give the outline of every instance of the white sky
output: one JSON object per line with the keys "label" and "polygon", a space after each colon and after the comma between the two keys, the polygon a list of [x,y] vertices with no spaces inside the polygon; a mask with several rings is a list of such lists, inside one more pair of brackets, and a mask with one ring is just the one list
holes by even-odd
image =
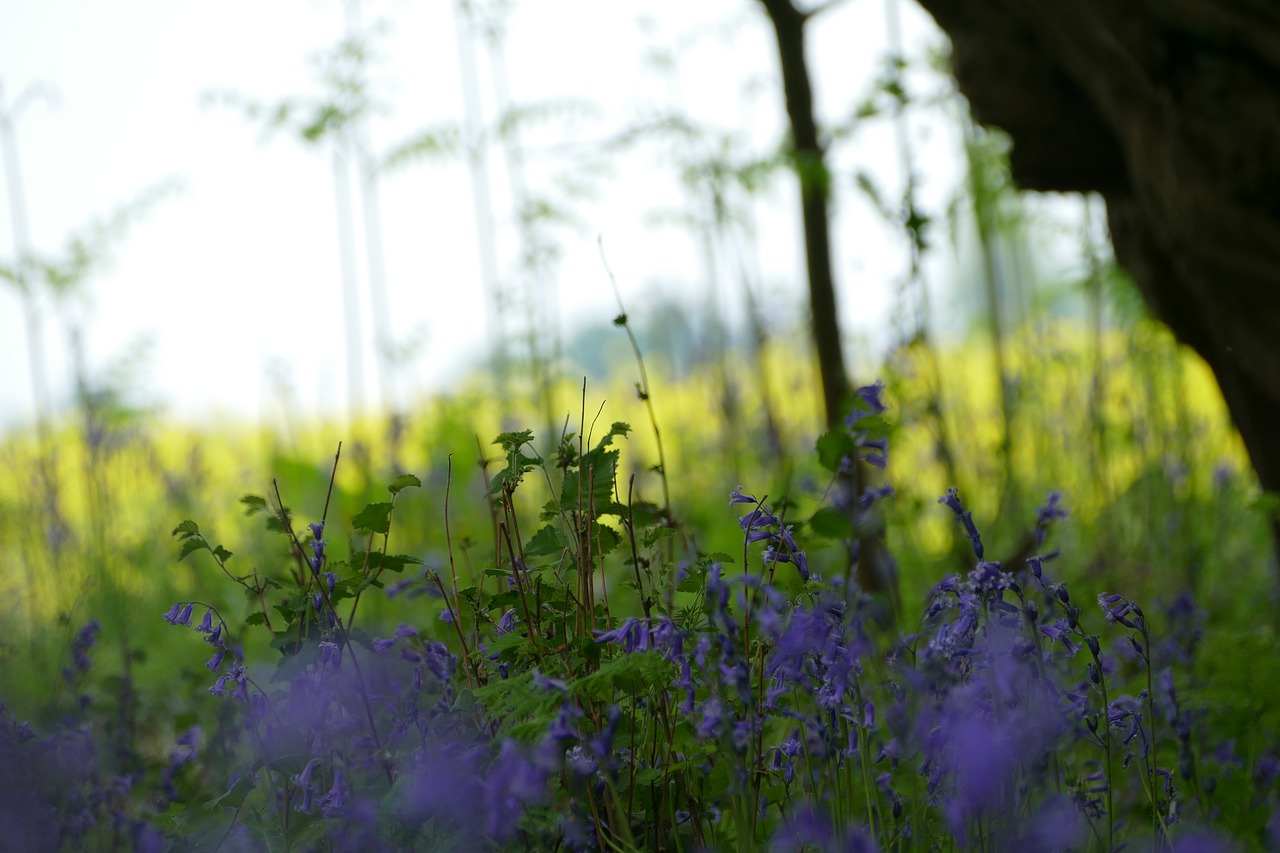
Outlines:
{"label": "white sky", "polygon": [[[333,179],[328,148],[304,145],[285,131],[270,136],[232,109],[202,106],[202,93],[231,90],[265,102],[318,93],[313,57],[343,36],[343,10],[337,0],[226,0],[217,4],[156,0],[5,0],[0,5],[0,79],[8,106],[32,84],[46,84],[56,96],[28,101],[16,122],[32,243],[37,253],[57,254],[71,233],[107,216],[154,183],[176,177],[182,185],[116,242],[111,263],[90,278],[86,306],[65,312],[42,300],[44,339],[56,404],[69,398],[66,316],[83,317],[87,368],[97,378],[147,339],[137,387],[140,401],[162,404],[190,419],[224,412],[252,417],[269,412],[273,372],[286,378],[304,415],[341,406],[345,398],[342,298]],[[549,123],[526,135],[529,185],[535,192],[574,161],[535,155],[560,139],[599,139],[643,113],[680,106],[697,120],[740,134],[746,152],[769,153],[783,135],[784,116],[771,32],[755,0],[648,0],[644,4],[588,0],[514,0],[508,20],[505,61],[518,105],[571,96],[595,102],[600,116],[581,123]],[[485,310],[468,172],[461,157],[412,165],[387,176],[380,189],[393,341],[416,349],[399,381],[401,397],[444,388],[484,346]],[[652,223],[656,212],[690,210],[670,145],[623,151],[574,209],[579,225],[554,231],[562,253],[556,276],[561,327],[609,320],[617,312],[595,248],[601,234],[632,314],[641,314],[655,288],[686,295],[704,279],[700,248],[690,231]],[[374,148],[382,152],[422,127],[463,120],[463,109],[453,3],[373,0],[363,6],[364,23],[383,22],[374,80],[387,108],[369,126]],[[844,319],[853,329],[882,327],[893,286],[907,263],[901,238],[881,223],[851,185],[855,167],[874,173],[891,200],[900,192],[899,162],[887,121],[861,132],[839,155],[836,259]],[[831,122],[848,115],[869,90],[885,51],[884,0],[851,0],[814,24],[810,48],[821,116]],[[758,259],[774,316],[800,316],[805,296],[792,178],[781,174],[755,204]],[[0,293],[0,429],[27,419],[33,410],[21,301],[7,285]],[[937,116],[914,123],[926,198],[938,215],[958,176],[956,131]],[[517,270],[507,176],[495,151],[491,176],[502,274]],[[941,37],[915,5],[901,3],[908,56],[918,57]],[[654,44],[680,50],[678,87],[645,64]],[[0,263],[13,263],[14,239],[7,198],[0,212]],[[493,87],[481,79],[485,112],[494,118]],[[367,294],[361,309],[366,349],[372,336]],[[371,350],[363,357],[374,397]]]}

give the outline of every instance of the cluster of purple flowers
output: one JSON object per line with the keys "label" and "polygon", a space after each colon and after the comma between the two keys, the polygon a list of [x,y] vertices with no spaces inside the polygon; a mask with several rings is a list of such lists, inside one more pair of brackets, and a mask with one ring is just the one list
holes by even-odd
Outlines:
{"label": "cluster of purple flowers", "polygon": [[762,541],[766,543],[762,556],[767,565],[779,562],[794,564],[802,579],[807,581],[810,576],[806,552],[799,548],[794,538],[794,527],[785,523],[770,512],[768,507],[752,495],[743,493],[740,486],[730,493],[730,505],[745,504],[754,505],[754,509],[739,518],[738,522],[744,533],[745,542],[749,544]]}
{"label": "cluster of purple flowers", "polygon": [[[214,648],[214,653],[205,663],[206,668],[218,676],[208,691],[212,695],[221,697],[229,695],[241,703],[249,701],[249,686],[248,671],[243,662],[243,649],[228,647],[225,621],[219,616],[214,624],[216,610],[211,606],[189,601],[176,603],[161,618],[175,626],[191,626],[194,608],[198,605],[204,608],[203,618],[195,627],[196,632],[204,635],[204,641]],[[224,670],[223,663],[231,660]]]}
{"label": "cluster of purple flowers", "polygon": [[[258,612],[279,658],[274,667],[250,667],[217,609],[199,601],[178,601],[161,618],[196,631],[211,648],[209,694],[237,701],[215,704],[219,727],[187,725],[161,754],[148,813],[131,806],[144,776],[85,774],[85,784],[58,789],[52,781],[94,762],[94,738],[80,720],[43,739],[0,707],[0,836],[36,849],[56,826],[55,846],[75,847],[109,823],[137,850],[160,849],[162,828],[186,846],[253,850],[280,836],[296,847],[344,849],[740,849],[830,853],[929,848],[1037,851],[1115,849],[1138,840],[1174,849],[1229,850],[1223,838],[1182,824],[1213,821],[1209,768],[1244,773],[1230,745],[1205,749],[1200,713],[1173,669],[1195,659],[1201,619],[1188,597],[1175,598],[1165,619],[1180,638],[1160,643],[1143,608],[1121,594],[1103,593],[1090,613],[1046,569],[1053,552],[1007,566],[989,558],[977,523],[953,488],[938,500],[953,513],[974,554],[971,567],[936,584],[912,633],[890,636],[844,571],[813,570],[793,524],[740,486],[728,496],[744,540],[741,571],[726,556],[692,558],[677,580],[679,593],[650,616],[628,615],[618,596],[601,609],[573,598],[588,587],[548,583],[558,572],[514,553],[497,591],[469,589],[449,595],[434,573],[387,588],[411,601],[424,589],[445,599],[448,621],[424,618],[380,634],[355,629],[342,597],[382,584],[328,553],[324,522],[311,524],[309,540],[292,539],[297,591],[276,607],[283,629]],[[884,467],[888,444],[869,419],[883,413],[882,388],[861,388],[836,455]],[[74,637],[64,679],[75,690],[86,678],[98,625],[91,622]],[[1256,760],[1251,776],[1262,804],[1280,802],[1280,754]],[[1042,549],[1052,524],[1067,514],[1054,492],[1036,514],[1031,540]],[[13,768],[34,763],[46,772],[25,791]],[[793,564],[803,584],[774,582],[776,564]],[[863,494],[859,511],[892,492],[887,486]],[[193,823],[211,813],[220,825]]]}

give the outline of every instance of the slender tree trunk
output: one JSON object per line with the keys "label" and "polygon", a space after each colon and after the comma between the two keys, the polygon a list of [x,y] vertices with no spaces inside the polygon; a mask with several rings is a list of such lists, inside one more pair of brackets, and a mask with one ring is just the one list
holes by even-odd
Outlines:
{"label": "slender tree trunk", "polygon": [[[850,385],[844,364],[831,255],[829,196],[830,181],[814,112],[812,83],[806,61],[805,28],[809,15],[796,8],[790,0],[760,0],[774,27],[793,146],[792,154],[800,186],[802,219],[810,298],[811,325],[819,366],[828,429],[841,428],[850,400]],[[850,554],[851,562],[856,561],[856,580],[863,591],[886,598],[890,608],[883,616],[891,622],[899,607],[895,569],[884,543],[884,532],[879,513],[859,511],[859,500],[872,476],[868,465],[857,463],[842,484],[844,500],[854,523],[856,540]]]}
{"label": "slender tree trunk", "polygon": [[809,283],[811,322],[822,384],[826,420],[829,428],[840,424],[849,394],[849,383],[844,365],[831,256],[828,193],[829,178],[825,162],[825,151],[820,141],[814,112],[811,80],[806,61],[805,30],[807,16],[788,0],[760,0],[772,22],[776,35],[787,111],[790,124],[795,165],[800,184],[805,253]]}

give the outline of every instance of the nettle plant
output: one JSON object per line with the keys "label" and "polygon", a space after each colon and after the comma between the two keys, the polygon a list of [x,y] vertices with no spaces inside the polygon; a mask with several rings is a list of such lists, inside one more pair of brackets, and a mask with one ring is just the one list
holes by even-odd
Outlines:
{"label": "nettle plant", "polygon": [[[490,567],[466,583],[452,565],[437,568],[389,550],[396,497],[421,482],[407,474],[388,484],[390,500],[369,505],[350,522],[366,546],[338,561],[329,553],[327,512],[301,529],[276,495],[242,500],[282,538],[292,559],[281,572],[238,576],[227,567],[231,554],[186,520],[175,529],[183,558],[203,550],[253,605],[238,622],[202,601],[178,601],[163,619],[197,633],[206,645],[209,701],[227,703],[217,732],[183,732],[160,781],[149,838],[162,849],[699,850],[1114,850],[1126,845],[1228,850],[1221,837],[1182,829],[1212,820],[1211,785],[1200,766],[1203,736],[1175,687],[1195,651],[1194,631],[1158,644],[1143,609],[1117,594],[1098,595],[1098,609],[1082,607],[1046,569],[1054,554],[1033,557],[1011,572],[986,559],[980,532],[954,490],[942,497],[972,545],[974,567],[935,586],[913,634],[890,635],[852,582],[848,547],[807,550],[801,541],[854,536],[888,487],[853,496],[839,492],[851,464],[886,465],[888,431],[878,385],[860,389],[845,428],[818,441],[834,499],[802,521],[737,487],[728,502],[742,535],[743,553],[673,556],[680,538],[674,518],[618,482],[620,423],[594,444],[567,436],[549,461],[535,452],[529,431],[499,435],[505,463],[487,486],[495,540]],[[405,601],[405,621],[393,630],[363,625],[359,605],[371,593]],[[544,480],[551,494],[525,536],[516,498],[532,475]],[[247,661],[242,638],[252,629],[269,633],[275,661]],[[1037,549],[1065,510],[1053,493],[1033,523]],[[1195,608],[1180,599],[1169,617],[1192,625]],[[431,638],[444,620],[448,640]]]}

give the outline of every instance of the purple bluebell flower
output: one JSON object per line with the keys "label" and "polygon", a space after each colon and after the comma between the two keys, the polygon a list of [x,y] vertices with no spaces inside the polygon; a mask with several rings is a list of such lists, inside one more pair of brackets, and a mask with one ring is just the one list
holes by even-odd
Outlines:
{"label": "purple bluebell flower", "polygon": [[622,712],[616,705],[612,705],[607,709],[605,724],[599,733],[590,739],[589,749],[598,761],[601,768],[611,771],[614,763],[613,746],[613,741],[622,717]]}
{"label": "purple bluebell flower", "polygon": [[868,409],[868,414],[877,415],[884,413],[888,409],[883,402],[884,387],[882,382],[878,381],[871,384],[859,387],[854,393],[856,398],[862,401]]}
{"label": "purple bluebell flower", "polygon": [[515,833],[525,805],[543,802],[546,791],[547,771],[528,759],[514,741],[506,740],[502,745],[500,753],[483,785],[483,797],[486,835],[498,842],[506,841]]}
{"label": "purple bluebell flower", "polygon": [[513,608],[507,610],[500,619],[496,627],[498,636],[502,636],[511,632],[515,628],[516,620],[516,610]]}
{"label": "purple bluebell flower", "polygon": [[87,672],[93,664],[87,654],[95,643],[97,635],[101,630],[101,626],[97,619],[92,619],[78,630],[72,641],[70,650],[71,666],[63,670],[64,677],[68,684],[73,684],[77,678]]}
{"label": "purple bluebell flower", "polygon": [[583,715],[582,710],[571,702],[567,702],[561,705],[556,719],[548,728],[546,735],[547,739],[561,744],[576,741],[578,737],[576,723]]}
{"label": "purple bluebell flower", "polygon": [[322,813],[327,819],[339,816],[346,812],[350,796],[342,768],[335,768],[333,778],[333,783],[329,791],[321,798],[320,803]]}
{"label": "purple bluebell flower", "polygon": [[857,443],[860,450],[863,461],[875,467],[883,469],[887,466],[888,448],[888,443],[886,439],[869,439],[859,438]]}
{"label": "purple bluebell flower", "polygon": [[1059,491],[1055,490],[1049,493],[1045,504],[1038,509],[1036,522],[1035,535],[1037,548],[1042,546],[1048,529],[1052,522],[1063,519],[1069,516],[1069,511],[1060,505],[1062,496]]}
{"label": "purple bluebell flower", "polygon": [[596,631],[592,633],[598,644],[612,644],[622,646],[624,652],[628,654],[639,651],[647,651],[650,647],[650,632],[648,619],[629,617],[622,624],[610,631]]}
{"label": "purple bluebell flower", "polygon": [[757,499],[753,496],[742,492],[743,487],[740,485],[731,491],[730,496],[730,506],[740,503],[749,503],[753,504],[758,503]]}
{"label": "purple bluebell flower", "polygon": [[439,681],[446,683],[450,680],[457,667],[457,658],[449,650],[446,645],[438,641],[428,641],[423,644],[423,653],[428,669]]}
{"label": "purple bluebell flower", "polygon": [[205,634],[211,633],[213,629],[212,620],[212,609],[206,609],[203,617],[196,629],[197,632]]}
{"label": "purple bluebell flower", "polygon": [[965,509],[958,497],[958,490],[954,488],[949,488],[946,493],[938,502],[947,506],[957,517],[965,528],[966,534],[970,541],[975,554],[980,561],[984,558],[984,551],[978,530],[972,519],[971,513]]}
{"label": "purple bluebell flower", "polygon": [[714,696],[702,705],[702,713],[695,726],[696,732],[699,739],[706,740],[716,736],[724,720],[724,711],[719,699]]}
{"label": "purple bluebell flower", "polygon": [[1129,601],[1119,594],[1100,593],[1097,598],[1099,604],[1105,612],[1107,624],[1114,624],[1118,623],[1134,630],[1145,631],[1142,609],[1136,603]]}
{"label": "purple bluebell flower", "polygon": [[538,669],[533,669],[532,676],[534,686],[544,691],[548,692],[564,694],[568,692],[567,686],[563,680],[550,678],[543,675]]}
{"label": "purple bluebell flower", "polygon": [[839,832],[827,815],[811,803],[804,803],[791,811],[781,828],[774,837],[770,849],[776,853],[803,853],[808,850],[820,853],[876,853],[877,847],[864,830],[847,828]]}
{"label": "purple bluebell flower", "polygon": [[885,485],[880,487],[868,487],[859,498],[859,508],[864,511],[868,510],[876,503],[882,500],[893,496],[896,493],[892,485]]}

